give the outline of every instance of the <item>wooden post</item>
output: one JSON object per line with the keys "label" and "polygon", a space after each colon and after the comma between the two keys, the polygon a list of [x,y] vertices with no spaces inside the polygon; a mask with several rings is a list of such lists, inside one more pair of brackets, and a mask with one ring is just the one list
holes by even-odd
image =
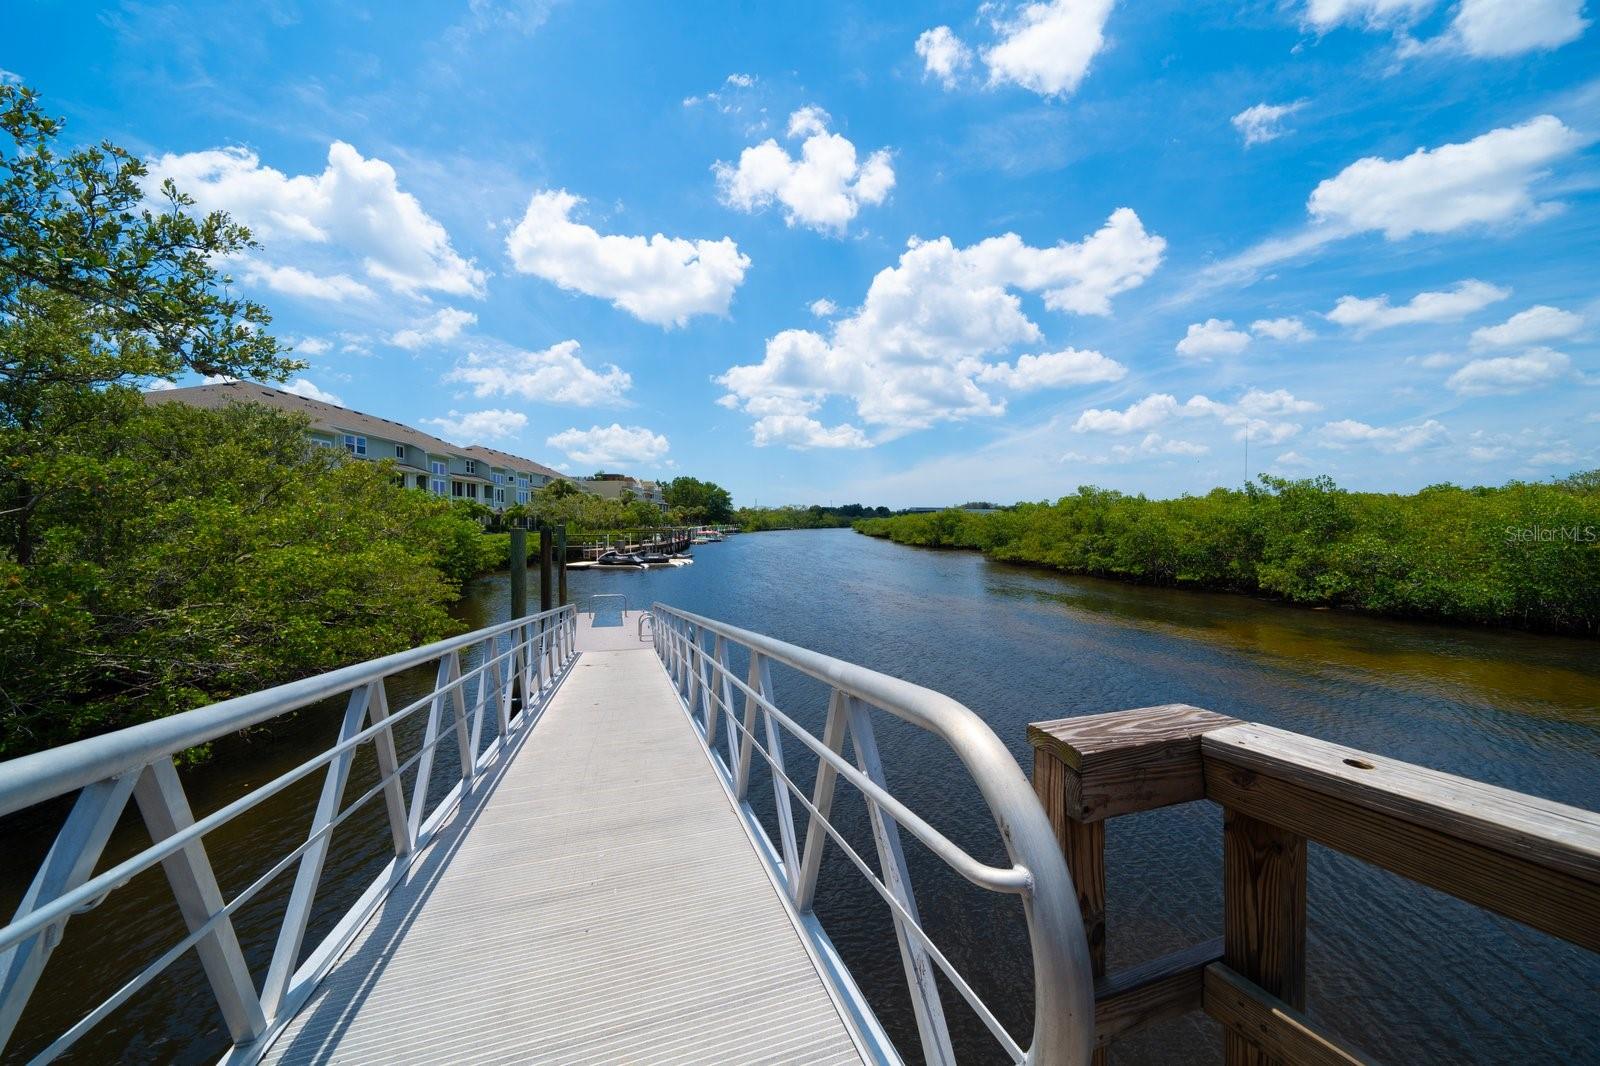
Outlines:
{"label": "wooden post", "polygon": [[526,529],[514,526],[510,532],[510,567],[511,619],[518,619],[527,616],[527,544]]}
{"label": "wooden post", "polygon": [[554,589],[552,568],[553,556],[553,539],[551,527],[541,523],[539,531],[540,567],[540,612],[548,611],[553,608]]}
{"label": "wooden post", "polygon": [[566,523],[557,526],[557,543],[556,548],[558,556],[558,598],[560,607],[568,604],[568,584]]}
{"label": "wooden post", "polygon": [[[1073,878],[1097,983],[1106,976],[1105,819],[1204,798],[1205,787],[1199,736],[1208,731],[1236,723],[1235,719],[1185,705],[1167,705],[1030,724],[1027,735],[1035,750],[1034,787],[1053,827]],[[1210,958],[1206,950],[1185,959],[1181,968],[1191,979],[1167,982],[1173,994],[1164,1002],[1139,1011],[1138,1025],[1199,1007],[1200,970]],[[1093,1059],[1097,1066],[1106,1064],[1106,1042],[1100,1042]],[[1156,961],[1155,970],[1172,977],[1163,960]],[[1137,1025],[1119,1020],[1120,1031],[1129,1031]]]}
{"label": "wooden post", "polygon": [[[1071,772],[1054,752],[1038,747],[1034,754],[1034,787],[1055,832],[1058,845],[1064,854],[1074,884],[1089,949],[1093,976],[1098,980],[1106,975],[1105,921],[1104,821],[1083,822],[1066,808],[1067,779]],[[1107,1066],[1107,1048],[1096,1047],[1092,1061],[1095,1066]]]}
{"label": "wooden post", "polygon": [[[1306,838],[1234,810],[1225,809],[1223,854],[1224,892],[1224,963],[1234,972],[1297,1010],[1305,1009]],[[1268,1056],[1261,1048],[1229,1028],[1225,1035],[1225,1062],[1230,1066],[1277,1066],[1282,1061]]]}

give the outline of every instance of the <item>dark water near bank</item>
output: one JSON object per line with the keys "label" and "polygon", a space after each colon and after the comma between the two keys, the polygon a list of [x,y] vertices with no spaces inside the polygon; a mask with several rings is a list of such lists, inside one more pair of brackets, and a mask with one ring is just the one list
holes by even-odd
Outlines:
{"label": "dark water near bank", "polygon": [[[917,551],[839,531],[749,534],[697,550],[697,565],[665,571],[572,573],[573,596],[624,591],[638,608],[658,599],[916,681],[965,701],[1030,766],[1024,731],[1028,721],[1170,702],[1187,702],[1593,809],[1600,808],[1600,644],[1580,640],[1429,626],[1293,609],[1231,596],[1153,590],[1000,566],[972,554]],[[1310,852],[1308,1002],[1311,1016],[1354,1045],[1388,1062],[1600,1062],[1600,958],[1314,846]],[[1118,819],[1108,830],[1109,952],[1114,970],[1220,933],[1220,815],[1208,804]],[[70,925],[16,1041],[19,1053],[39,1049],[41,1034],[59,1032],[177,938],[178,921],[159,873],[143,876]],[[1017,902],[973,889],[908,840],[908,857],[926,927],[1013,1032],[1026,1040],[1032,1012],[1027,946]],[[78,1046],[77,1061],[213,1061],[225,1046],[197,965],[187,958]],[[917,1045],[892,933],[880,901],[836,855],[825,870],[817,910],[902,1049],[915,1061]],[[952,756],[936,742],[887,718],[878,727],[892,790],[978,858],[1000,860],[993,824]],[[203,814],[326,747],[338,728],[338,707],[309,714],[282,736],[223,744],[212,762],[185,776],[194,808]],[[226,896],[244,887],[301,839],[320,778],[281,795],[262,816],[207,837]],[[312,942],[386,861],[387,834],[379,805],[336,838]],[[1219,1062],[1219,1040],[1209,1021],[1187,1018],[1118,1045],[1115,1063]],[[42,827],[12,825],[0,841],[0,906],[13,907],[50,839]],[[260,980],[288,885],[281,884],[242,913],[239,932]],[[999,1061],[996,1047],[953,993],[945,1002],[963,1059]],[[478,581],[460,611],[475,626],[507,615],[507,580]],[[779,676],[780,701],[812,725],[820,722],[823,693]],[[836,820],[869,851],[860,801],[842,790]],[[126,824],[109,851],[117,859],[140,848],[142,832]],[[375,778],[369,758],[357,764],[346,798],[361,794]],[[392,686],[392,705],[427,687],[427,675]],[[795,759],[797,780],[809,780],[811,766]],[[770,796],[769,780],[758,774],[755,794]]]}

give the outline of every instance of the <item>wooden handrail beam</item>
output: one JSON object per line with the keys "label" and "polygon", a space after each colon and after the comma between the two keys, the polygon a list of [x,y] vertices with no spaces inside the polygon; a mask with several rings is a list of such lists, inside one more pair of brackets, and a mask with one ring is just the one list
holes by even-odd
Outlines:
{"label": "wooden handrail beam", "polygon": [[1221,963],[1213,963],[1205,968],[1203,980],[1203,1006],[1207,1014],[1225,1027],[1230,1036],[1247,1042],[1270,1059],[1300,1066],[1366,1066],[1370,1060],[1340,1046],[1314,1028],[1305,1016]]}
{"label": "wooden handrail beam", "polygon": [[1592,950],[1600,951],[1600,815],[1508,790],[1266,726],[1245,723],[1206,734],[1201,740],[1206,795],[1226,808],[1309,839]]}
{"label": "wooden handrail beam", "polygon": [[1221,960],[1223,941],[1218,937],[1096,980],[1095,993],[1096,1047],[1108,1047],[1114,1040],[1161,1020],[1182,1015],[1202,1008],[1204,972],[1208,965]]}

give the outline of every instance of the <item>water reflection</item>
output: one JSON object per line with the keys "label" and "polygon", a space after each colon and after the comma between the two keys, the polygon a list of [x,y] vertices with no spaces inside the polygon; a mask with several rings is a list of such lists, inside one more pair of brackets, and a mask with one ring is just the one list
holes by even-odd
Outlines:
{"label": "water reflection", "polygon": [[[573,597],[622,591],[636,609],[658,599],[922,683],[971,705],[1029,767],[1024,728],[1031,720],[1182,701],[1595,809],[1600,807],[1600,664],[1593,641],[1415,624],[1288,608],[1243,597],[1149,589],[993,564],[971,554],[918,551],[837,531],[752,534],[698,549],[695,566],[665,570],[572,573]],[[1594,1061],[1600,1042],[1600,959],[1333,853],[1311,849],[1309,1004],[1313,1018],[1367,1050],[1403,1062]],[[1120,819],[1108,829],[1109,951],[1113,967],[1127,965],[1217,934],[1220,923],[1220,817],[1207,803]],[[17,1049],[37,1048],[176,938],[171,899],[157,873],[141,878],[71,924],[19,1035]],[[1032,1010],[1025,934],[1015,904],[977,891],[910,844],[908,856],[927,928],[1016,1036],[1026,1037]],[[226,1045],[197,966],[188,960],[81,1044],[79,1061],[215,1061]],[[823,872],[819,913],[889,1030],[907,1050],[918,1046],[892,933],[880,901],[834,852]],[[1000,858],[995,826],[949,750],[907,726],[880,723],[890,788],[960,845],[987,862]],[[322,751],[337,728],[340,705],[304,712],[293,729],[221,745],[213,762],[184,776],[198,815]],[[318,776],[263,811],[264,818],[207,838],[225,892],[241,888],[302,839]],[[336,836],[311,943],[387,860],[388,837],[380,804]],[[1117,1064],[1218,1061],[1212,1024],[1194,1018],[1161,1026],[1117,1048]],[[37,818],[0,826],[0,906],[14,907],[51,836]],[[240,936],[259,981],[288,886],[284,883],[241,917]],[[509,582],[503,574],[474,583],[458,612],[474,628],[508,616]],[[945,1000],[962,1061],[999,1061],[994,1043],[953,995]],[[825,696],[817,687],[778,678],[781,702],[815,725]],[[870,854],[862,803],[847,791],[834,809],[843,832]],[[143,837],[130,823],[114,839],[107,858],[132,854]],[[346,793],[355,797],[376,779],[368,748]],[[751,788],[770,823],[771,780],[758,771]],[[430,683],[426,671],[390,690],[392,705]],[[806,782],[814,766],[799,752],[790,769]]]}

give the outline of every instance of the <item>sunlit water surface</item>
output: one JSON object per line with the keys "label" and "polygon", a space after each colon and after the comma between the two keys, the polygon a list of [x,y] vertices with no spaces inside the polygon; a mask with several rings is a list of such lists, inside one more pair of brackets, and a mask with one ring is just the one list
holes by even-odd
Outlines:
{"label": "sunlit water surface", "polygon": [[[573,572],[572,596],[621,591],[639,608],[657,599],[906,678],[966,702],[1030,768],[1024,729],[1029,721],[1173,702],[1189,703],[1593,809],[1600,808],[1600,655],[1592,641],[1423,625],[1287,607],[1232,596],[1154,590],[992,564],[972,554],[917,551],[835,530],[746,535],[697,549],[695,566],[645,572]],[[1308,1010],[1316,1021],[1386,1062],[1600,1062],[1600,958],[1313,845],[1309,862]],[[1115,821],[1108,830],[1108,949],[1113,970],[1220,933],[1220,814],[1204,802]],[[143,876],[70,925],[13,1048],[18,1057],[35,1051],[177,939],[178,919],[159,873]],[[926,928],[1023,1044],[1032,1025],[1032,992],[1026,936],[1016,900],[975,890],[910,841],[907,853]],[[74,1060],[212,1062],[227,1045],[197,965],[188,957],[78,1045]],[[884,905],[834,850],[824,871],[818,913],[890,1031],[913,1062],[918,1042]],[[886,717],[878,724],[891,790],[986,862],[1001,859],[993,823],[953,756],[936,741]],[[220,744],[214,760],[185,776],[196,813],[206,813],[328,746],[341,712],[321,707],[278,735]],[[207,837],[226,895],[240,890],[303,838],[319,781],[313,778],[275,798],[262,817]],[[352,818],[336,840],[309,941],[314,943],[388,858],[388,837],[380,804]],[[1194,1018],[1163,1024],[1116,1047],[1114,1063],[1220,1062],[1212,1023]],[[13,908],[50,839],[42,819],[0,825],[0,903]],[[280,883],[241,913],[238,931],[259,982],[270,954],[288,885]],[[945,1004],[963,1060],[1002,1061],[997,1046],[953,993]],[[502,575],[474,582],[459,614],[476,627],[508,616],[508,580]],[[820,724],[825,692],[779,674],[781,701],[814,727]],[[836,820],[870,854],[860,799],[841,791]],[[376,779],[369,753],[358,762],[346,797],[358,796]],[[122,858],[143,845],[130,818],[108,852]],[[426,672],[392,685],[392,705],[427,689]],[[771,779],[758,773],[753,788],[771,825]],[[805,782],[815,766],[791,749],[792,771]]]}

